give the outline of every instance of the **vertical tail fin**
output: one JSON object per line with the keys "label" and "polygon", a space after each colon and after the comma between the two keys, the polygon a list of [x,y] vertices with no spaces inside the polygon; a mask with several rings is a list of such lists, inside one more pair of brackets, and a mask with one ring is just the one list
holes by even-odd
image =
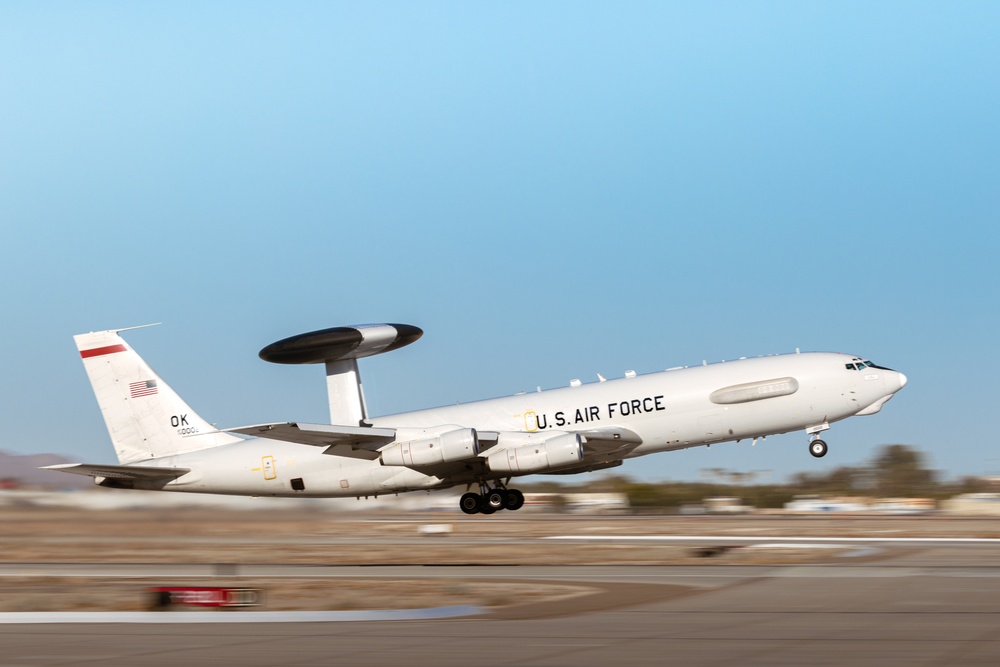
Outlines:
{"label": "vertical tail fin", "polygon": [[117,454],[120,463],[128,463],[204,449],[240,441],[237,437],[218,431],[192,410],[119,335],[120,329],[74,336]]}

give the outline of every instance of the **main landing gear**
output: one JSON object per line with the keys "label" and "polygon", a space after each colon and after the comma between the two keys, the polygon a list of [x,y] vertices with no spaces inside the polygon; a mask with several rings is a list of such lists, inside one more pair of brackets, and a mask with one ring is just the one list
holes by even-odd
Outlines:
{"label": "main landing gear", "polygon": [[523,506],[525,501],[523,493],[516,489],[508,489],[498,481],[497,486],[491,489],[485,482],[480,482],[481,493],[466,492],[461,498],[459,504],[461,510],[466,514],[475,514],[480,513],[489,515],[503,509],[514,511],[519,509]]}

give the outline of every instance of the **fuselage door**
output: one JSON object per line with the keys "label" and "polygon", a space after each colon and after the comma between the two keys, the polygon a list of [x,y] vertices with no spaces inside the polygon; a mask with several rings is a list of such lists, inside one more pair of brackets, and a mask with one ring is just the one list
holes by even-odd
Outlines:
{"label": "fuselage door", "polygon": [[274,458],[273,456],[265,456],[262,460],[263,473],[265,480],[272,480],[276,478],[276,472]]}

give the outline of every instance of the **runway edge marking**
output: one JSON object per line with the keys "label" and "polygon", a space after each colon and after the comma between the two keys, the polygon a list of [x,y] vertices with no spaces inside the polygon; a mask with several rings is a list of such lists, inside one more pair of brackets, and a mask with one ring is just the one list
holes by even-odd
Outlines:
{"label": "runway edge marking", "polygon": [[386,610],[251,612],[186,611],[111,612],[0,612],[0,624],[86,624],[107,623],[111,624],[216,623],[315,623],[338,622],[431,620],[475,616],[485,614],[487,610],[473,605],[432,608]]}
{"label": "runway edge marking", "polygon": [[764,543],[780,541],[787,543],[791,542],[824,544],[839,543],[868,543],[901,544],[911,543],[920,544],[985,544],[1000,545],[1000,538],[901,537],[811,537],[777,536],[764,537],[758,536],[661,536],[641,535],[637,536],[619,535],[603,535],[581,536],[566,535],[568,536],[549,536],[540,538],[545,540],[568,541],[600,541],[604,542],[623,541],[662,542],[691,542],[700,541],[758,543]]}

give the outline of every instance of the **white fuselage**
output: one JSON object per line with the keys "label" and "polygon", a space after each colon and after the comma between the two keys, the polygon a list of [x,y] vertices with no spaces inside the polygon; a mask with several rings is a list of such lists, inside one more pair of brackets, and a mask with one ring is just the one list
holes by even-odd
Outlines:
{"label": "white fuselage", "polygon": [[[819,427],[859,414],[872,414],[905,383],[905,377],[895,371],[871,366],[858,371],[849,367],[858,358],[836,353],[806,353],[753,358],[679,369],[645,375],[374,418],[368,421],[375,427],[435,427],[445,424],[496,432],[581,432],[618,427],[638,436],[642,442],[624,454],[626,458],[726,441],[732,441]],[[442,478],[403,467],[384,466],[380,461],[323,454],[324,448],[254,437],[241,442],[157,459],[151,464],[192,469],[181,478],[155,487],[165,490],[246,495],[339,497],[374,495],[473,483],[476,478],[458,475]],[[293,490],[289,480],[297,480],[302,490]]]}

